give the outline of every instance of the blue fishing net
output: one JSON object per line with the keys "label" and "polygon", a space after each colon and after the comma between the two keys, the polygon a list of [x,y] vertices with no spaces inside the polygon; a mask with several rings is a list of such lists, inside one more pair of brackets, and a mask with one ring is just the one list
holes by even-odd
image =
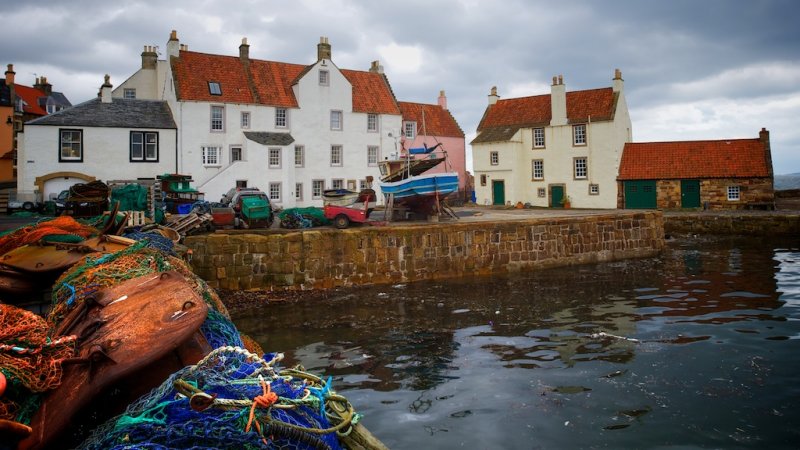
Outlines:
{"label": "blue fishing net", "polygon": [[296,369],[277,372],[274,366],[280,357],[276,355],[265,355],[268,361],[237,347],[222,347],[215,350],[196,365],[187,367],[175,373],[159,387],[129,406],[125,412],[97,429],[82,445],[82,449],[123,449],[136,448],[159,449],[250,448],[295,449],[340,449],[337,433],[345,432],[359,420],[348,402],[330,389],[330,379],[325,381]]}
{"label": "blue fishing net", "polygon": [[157,233],[147,233],[139,231],[132,231],[124,234],[125,237],[138,241],[142,241],[146,240],[146,247],[158,249],[171,256],[175,256],[174,247],[174,242],[169,238]]}

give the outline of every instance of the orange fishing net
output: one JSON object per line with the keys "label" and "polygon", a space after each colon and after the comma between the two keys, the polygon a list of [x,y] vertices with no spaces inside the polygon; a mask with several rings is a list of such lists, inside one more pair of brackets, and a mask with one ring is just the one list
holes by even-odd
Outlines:
{"label": "orange fishing net", "polygon": [[0,237],[0,256],[18,247],[40,241],[44,236],[61,235],[75,235],[85,239],[93,235],[99,234],[97,229],[80,223],[70,216],[60,216],[51,220],[42,222],[35,225],[21,228],[7,235]]}
{"label": "orange fishing net", "polygon": [[21,392],[13,392],[21,387],[31,392],[43,392],[60,385],[62,373],[61,362],[66,358],[73,357],[75,336],[66,336],[52,341],[47,338],[48,326],[44,319],[33,313],[10,305],[0,304],[0,371],[8,381],[9,389],[0,398],[0,419],[13,420],[18,406],[14,397],[24,398]]}

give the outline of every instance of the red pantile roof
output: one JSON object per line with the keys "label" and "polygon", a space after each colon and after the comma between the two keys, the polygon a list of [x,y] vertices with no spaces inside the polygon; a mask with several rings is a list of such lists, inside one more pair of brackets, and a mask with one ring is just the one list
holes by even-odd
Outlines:
{"label": "red pantile roof", "polygon": [[[519,127],[539,125],[548,125],[552,117],[551,104],[551,94],[499,100],[495,104],[488,107],[478,127],[478,131],[489,128],[505,126],[514,126]],[[592,121],[613,120],[616,99],[612,87],[580,91],[566,92],[567,118],[570,123],[578,123],[588,121],[590,117]]]}
{"label": "red pantile roof", "polygon": [[407,102],[398,102],[403,120],[416,122],[419,134],[426,134],[430,136],[458,137],[463,138],[464,133],[450,112],[437,104],[427,104]]}
{"label": "red pantile roof", "polygon": [[48,114],[39,104],[38,98],[47,96],[44,92],[34,88],[14,83],[15,94],[22,99],[26,104],[23,109],[23,112],[43,116]]}
{"label": "red pantile roof", "polygon": [[737,139],[730,140],[630,143],[625,144],[620,165],[619,180],[660,179],[766,177],[771,176],[771,168],[764,142],[759,139]]}
{"label": "red pantile roof", "polygon": [[[179,100],[231,103],[251,103],[285,107],[299,107],[291,85],[311,66],[250,59],[249,70],[239,57],[207,54],[187,51],[180,51],[180,57],[171,59]],[[391,114],[400,114],[393,94],[383,74],[349,70],[341,70],[353,87],[353,111],[360,112]],[[208,81],[220,82],[222,95],[210,95]]]}

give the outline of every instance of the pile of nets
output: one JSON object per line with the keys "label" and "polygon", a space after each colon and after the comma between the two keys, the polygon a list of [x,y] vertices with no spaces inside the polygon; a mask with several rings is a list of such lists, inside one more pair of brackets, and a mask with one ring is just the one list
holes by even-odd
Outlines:
{"label": "pile of nets", "polygon": [[42,393],[59,385],[63,374],[61,364],[64,359],[73,356],[76,336],[68,336],[53,340],[48,338],[48,327],[45,320],[32,312],[6,304],[0,304],[0,376],[5,383],[5,392],[0,392],[0,419],[11,420],[28,423],[38,403],[35,393]]}
{"label": "pile of nets", "polygon": [[281,228],[291,229],[310,228],[320,226],[330,225],[331,222],[325,217],[322,209],[314,207],[307,207],[305,208],[292,208],[286,209],[278,214]]}
{"label": "pile of nets", "polygon": [[330,389],[330,378],[326,381],[297,369],[277,371],[275,365],[282,355],[266,355],[269,361],[238,347],[222,347],[213,351],[196,365],[187,367],[175,373],[159,387],[129,406],[125,412],[97,429],[83,444],[83,449],[157,448],[161,449],[264,448],[287,449],[339,449],[338,435],[347,435],[359,418],[347,400]]}
{"label": "pile of nets", "polygon": [[176,256],[174,249],[174,242],[169,238],[156,232],[144,232],[137,230],[124,232],[123,236],[138,241],[146,241],[145,246],[157,249],[171,256]]}
{"label": "pile of nets", "polygon": [[6,234],[0,237],[0,255],[4,254],[14,249],[24,245],[36,243],[41,241],[52,243],[58,242],[65,243],[75,243],[80,242],[91,236],[99,234],[98,230],[92,226],[81,223],[69,216],[61,216],[56,218],[38,223],[34,225],[22,227],[12,232]]}

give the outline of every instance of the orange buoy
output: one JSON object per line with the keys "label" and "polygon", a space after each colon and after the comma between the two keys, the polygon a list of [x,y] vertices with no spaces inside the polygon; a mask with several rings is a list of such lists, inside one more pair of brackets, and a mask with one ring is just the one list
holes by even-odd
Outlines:
{"label": "orange buoy", "polygon": [[3,395],[7,385],[7,381],[5,376],[1,371],[0,374],[0,397]]}

